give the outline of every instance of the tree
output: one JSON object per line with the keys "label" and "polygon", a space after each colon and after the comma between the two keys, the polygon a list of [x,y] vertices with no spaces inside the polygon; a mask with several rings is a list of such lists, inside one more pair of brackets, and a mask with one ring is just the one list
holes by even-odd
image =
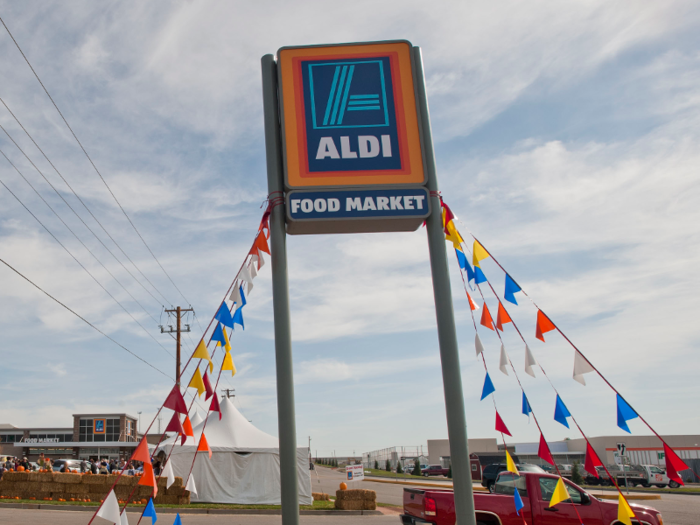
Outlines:
{"label": "tree", "polygon": [[374,468],[375,470],[379,470],[379,464],[378,460],[375,459]]}
{"label": "tree", "polygon": [[403,470],[400,462],[397,462],[397,465],[396,470],[397,474],[402,474],[403,472]]}
{"label": "tree", "polygon": [[388,472],[392,471],[391,470],[391,461],[388,459],[386,460],[385,469]]}
{"label": "tree", "polygon": [[414,463],[414,468],[412,474],[417,476],[421,476],[422,475],[420,463],[419,457],[418,459],[417,457]]}
{"label": "tree", "polygon": [[571,481],[578,485],[582,485],[584,481],[582,476],[579,470],[579,465],[580,465],[579,461],[574,461],[572,468]]}

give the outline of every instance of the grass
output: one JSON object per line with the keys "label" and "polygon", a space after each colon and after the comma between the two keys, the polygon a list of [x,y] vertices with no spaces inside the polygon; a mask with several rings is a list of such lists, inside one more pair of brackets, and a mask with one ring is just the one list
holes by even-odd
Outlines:
{"label": "grass", "polygon": [[[204,509],[280,509],[281,505],[251,505],[229,504],[192,503],[188,505],[164,504],[156,504],[155,508],[181,508]],[[91,506],[97,506],[100,502],[66,502],[22,499],[18,500],[5,499],[0,501],[0,505],[7,503],[18,504],[16,503],[35,504],[68,505]],[[314,501],[312,505],[300,505],[300,510],[335,510],[334,501]],[[134,505],[133,503],[129,505],[140,507],[143,505]]]}
{"label": "grass", "polygon": [[[630,486],[630,492],[646,492],[676,494],[695,494],[700,493],[700,487],[683,487],[675,489],[666,488],[650,487],[647,488],[638,486],[639,487],[634,488]],[[589,491],[593,492],[597,490],[601,490],[616,491],[615,487],[595,485],[582,485],[582,487]],[[621,485],[620,488],[623,492],[626,492],[627,487]]]}
{"label": "grass", "polygon": [[[365,469],[365,474],[377,477],[397,478],[417,480],[422,480],[426,479],[422,476],[416,476],[409,474],[401,473],[403,474],[398,474],[394,472],[389,472],[385,470],[375,469]],[[366,474],[368,470],[371,474]]]}

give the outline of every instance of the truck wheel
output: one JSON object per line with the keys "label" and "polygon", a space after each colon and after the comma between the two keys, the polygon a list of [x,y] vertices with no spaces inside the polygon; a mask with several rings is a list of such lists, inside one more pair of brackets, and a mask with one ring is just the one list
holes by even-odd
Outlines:
{"label": "truck wheel", "polygon": [[643,483],[642,486],[646,488],[648,488],[652,486],[650,483]]}
{"label": "truck wheel", "polygon": [[495,483],[491,482],[493,483],[489,483],[488,487],[488,491],[491,493],[495,493]]}
{"label": "truck wheel", "polygon": [[669,483],[669,487],[675,489],[680,487],[680,485],[678,482],[671,480]]}

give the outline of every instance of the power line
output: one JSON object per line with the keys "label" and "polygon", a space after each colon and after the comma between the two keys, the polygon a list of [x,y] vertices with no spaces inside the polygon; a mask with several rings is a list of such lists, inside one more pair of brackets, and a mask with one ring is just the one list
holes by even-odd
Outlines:
{"label": "power line", "polygon": [[6,266],[18,275],[40,291],[84,322],[99,333],[147,365],[160,373],[166,377],[172,380],[172,378],[162,371],[124,346],[102,331],[83,317],[40,287],[0,257],[0,262]]}
{"label": "power line", "polygon": [[4,27],[39,83],[66,125],[94,169],[128,221],[149,252],[157,263],[166,276],[187,303],[192,304],[184,295],[167,272],[146,242],[135,225],[118,200],[107,183],[73,130],[60,110],[21,48],[1,16],[0,21]]}

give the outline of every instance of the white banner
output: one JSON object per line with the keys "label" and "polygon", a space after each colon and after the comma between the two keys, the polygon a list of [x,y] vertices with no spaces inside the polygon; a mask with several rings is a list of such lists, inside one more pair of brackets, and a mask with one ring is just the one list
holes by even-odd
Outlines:
{"label": "white banner", "polygon": [[346,473],[347,481],[360,481],[364,480],[364,469],[363,465],[348,465],[346,468]]}

